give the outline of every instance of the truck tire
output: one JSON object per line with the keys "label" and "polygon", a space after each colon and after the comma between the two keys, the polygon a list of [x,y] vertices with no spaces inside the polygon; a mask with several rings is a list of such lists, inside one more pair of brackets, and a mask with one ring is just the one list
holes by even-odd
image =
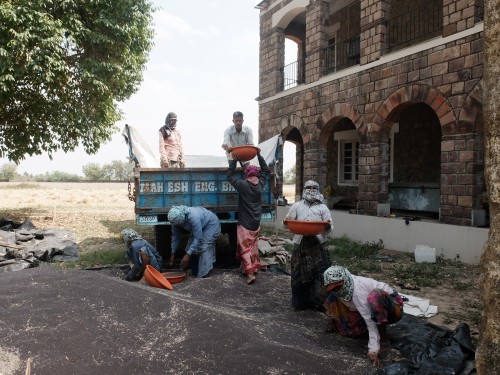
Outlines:
{"label": "truck tire", "polygon": [[163,268],[167,268],[169,262],[171,251],[171,227],[168,225],[155,225],[155,246],[157,250],[161,256],[163,261]]}

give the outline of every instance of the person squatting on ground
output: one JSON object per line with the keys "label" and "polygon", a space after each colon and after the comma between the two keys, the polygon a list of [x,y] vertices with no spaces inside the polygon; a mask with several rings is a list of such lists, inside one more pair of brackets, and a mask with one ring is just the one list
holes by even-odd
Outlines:
{"label": "person squatting on ground", "polygon": [[150,265],[161,272],[162,258],[154,247],[140,236],[135,230],[128,228],[121,231],[121,236],[124,241],[127,248],[126,256],[129,261],[131,268],[125,276],[125,280],[130,281],[136,281],[141,279],[143,275],[147,265]]}
{"label": "person squatting on ground", "polygon": [[181,135],[176,126],[177,124],[177,116],[174,112],[169,112],[165,120],[165,125],[159,129],[159,147],[161,168],[185,168],[185,162]]}
{"label": "person squatting on ground", "polygon": [[183,257],[181,263],[181,268],[185,269],[190,268],[193,276],[201,278],[207,277],[216,260],[216,241],[221,232],[221,226],[218,217],[212,212],[203,207],[189,207],[180,205],[172,207],[168,214],[168,219],[172,226],[172,231],[170,265],[173,264],[175,254],[181,242],[182,229],[190,233],[186,248],[186,253]]}
{"label": "person squatting on ground", "polygon": [[[226,152],[227,157],[229,162],[233,160],[231,153],[231,149],[236,146],[253,145],[253,134],[251,128],[247,126],[243,126],[244,119],[243,118],[243,113],[239,111],[233,112],[233,125],[227,128],[224,133],[224,138],[223,142],[222,147]],[[242,167],[249,165],[249,161],[245,162],[240,162]]]}
{"label": "person squatting on ground", "polygon": [[334,229],[330,211],[323,202],[323,197],[319,190],[319,183],[310,180],[305,183],[302,198],[299,202],[294,203],[289,210],[283,222],[286,228],[286,220],[315,221],[327,221],[332,224],[322,233],[316,236],[304,236],[296,234],[293,237],[294,246],[291,261],[291,273],[292,307],[299,310],[308,308],[322,310],[324,309],[323,305],[326,295],[323,285],[323,273],[331,264],[327,242],[327,235]]}
{"label": "person squatting on ground", "polygon": [[248,285],[252,284],[256,278],[255,274],[261,267],[258,248],[258,238],[260,230],[260,223],[262,211],[262,193],[265,188],[265,184],[270,172],[268,166],[263,158],[258,151],[257,155],[260,167],[260,172],[259,168],[253,165],[249,165],[244,169],[245,178],[241,179],[235,176],[236,160],[230,160],[227,178],[230,184],[239,192],[238,209],[237,240],[237,245],[236,258],[241,260],[240,268],[246,275]]}
{"label": "person squatting on ground", "polygon": [[352,275],[347,269],[338,265],[333,265],[324,272],[324,284],[327,291],[329,293],[325,302],[326,314],[332,318],[333,327],[343,336],[358,336],[368,330],[369,337],[368,346],[368,356],[375,366],[380,367],[380,360],[379,353],[389,350],[390,346],[386,331],[387,324],[395,323],[401,319],[403,311],[403,300],[401,295],[386,284],[370,278]]}

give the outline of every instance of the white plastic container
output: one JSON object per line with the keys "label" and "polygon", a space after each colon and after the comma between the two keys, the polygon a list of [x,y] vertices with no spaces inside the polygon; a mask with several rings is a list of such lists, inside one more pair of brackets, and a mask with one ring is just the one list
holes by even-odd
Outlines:
{"label": "white plastic container", "polygon": [[425,245],[417,245],[414,251],[415,255],[415,261],[419,263],[425,262],[434,263],[436,262],[436,249]]}

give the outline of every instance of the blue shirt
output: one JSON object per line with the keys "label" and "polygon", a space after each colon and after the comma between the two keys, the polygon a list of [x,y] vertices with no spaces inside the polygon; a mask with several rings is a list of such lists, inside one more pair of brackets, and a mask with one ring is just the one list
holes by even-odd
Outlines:
{"label": "blue shirt", "polygon": [[181,225],[172,225],[172,240],[171,244],[172,254],[176,252],[180,243],[182,233],[181,228],[189,232],[193,239],[189,247],[186,251],[187,255],[197,254],[205,247],[201,246],[204,242],[213,241],[220,233],[221,228],[219,218],[212,212],[203,207],[189,207],[189,212],[186,217],[186,221]]}

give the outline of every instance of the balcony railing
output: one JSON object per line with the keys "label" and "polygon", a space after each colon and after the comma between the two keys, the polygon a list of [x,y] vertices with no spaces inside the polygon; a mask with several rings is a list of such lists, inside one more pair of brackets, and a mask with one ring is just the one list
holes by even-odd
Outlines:
{"label": "balcony railing", "polygon": [[391,19],[387,21],[388,37],[388,46],[390,52],[431,38],[441,34],[442,26],[442,8],[439,1],[433,1],[425,6],[413,9],[397,17]]}
{"label": "balcony railing", "polygon": [[305,82],[305,56],[301,59],[284,66],[281,70],[281,76],[282,80],[281,85],[281,91],[287,90]]}
{"label": "balcony railing", "polygon": [[325,74],[327,74],[359,64],[360,60],[360,37],[358,35],[327,47],[323,50],[325,58]]}

